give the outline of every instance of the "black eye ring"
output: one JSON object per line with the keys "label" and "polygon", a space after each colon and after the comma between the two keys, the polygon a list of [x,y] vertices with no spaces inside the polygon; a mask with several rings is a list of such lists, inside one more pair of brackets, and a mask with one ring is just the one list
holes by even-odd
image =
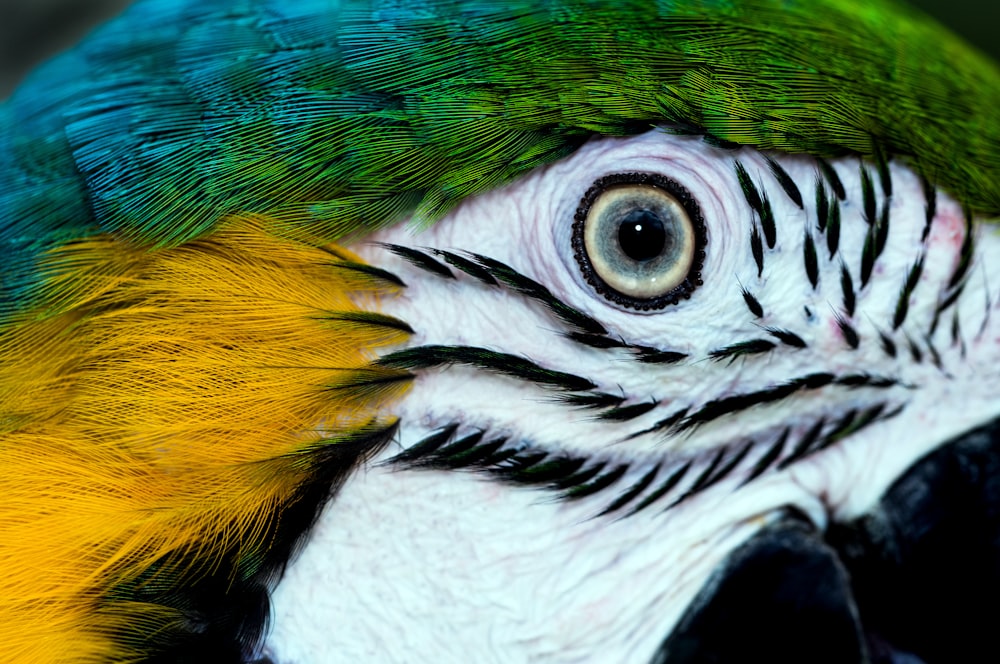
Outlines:
{"label": "black eye ring", "polygon": [[[572,229],[572,245],[575,258],[585,279],[599,294],[618,305],[642,311],[658,310],[689,298],[695,289],[702,284],[701,271],[706,253],[707,233],[700,207],[687,189],[672,179],[653,173],[628,172],[608,175],[597,179],[584,195],[577,209]],[[639,204],[615,203],[611,205],[610,221],[599,220],[588,225],[588,219],[597,207],[602,215],[608,206],[601,198],[610,191],[626,199],[631,195]],[[612,237],[612,266],[600,257],[589,255],[594,243],[606,242]],[[594,223],[607,225],[600,240],[594,240]],[[625,274],[619,279],[615,267],[634,270],[640,276]],[[654,250],[648,252],[642,241],[654,242]],[[669,252],[662,259],[652,255],[665,249]],[[656,272],[664,266],[673,274]],[[655,283],[661,276],[665,276],[662,287]],[[608,281],[618,281],[618,288]]]}

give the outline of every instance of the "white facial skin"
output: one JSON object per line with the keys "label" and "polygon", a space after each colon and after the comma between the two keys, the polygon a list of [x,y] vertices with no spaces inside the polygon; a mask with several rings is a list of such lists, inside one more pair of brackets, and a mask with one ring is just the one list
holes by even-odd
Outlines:
{"label": "white facial skin", "polygon": [[[900,163],[891,163],[892,187],[888,241],[863,289],[859,269],[866,234],[858,159],[832,161],[846,190],[839,251],[830,261],[825,235],[816,229],[815,190],[819,169],[812,158],[772,155],[797,183],[806,207],[802,211],[780,187],[760,152],[723,150],[695,139],[654,131],[633,138],[594,140],[560,163],[536,171],[507,187],[469,201],[422,233],[402,224],[365,240],[486,255],[543,284],[560,300],[596,319],[629,343],[687,354],[676,364],[641,364],[628,349],[594,349],[564,337],[569,328],[538,302],[456,271],[453,281],[432,275],[371,242],[353,248],[367,260],[400,276],[409,286],[380,309],[408,322],[416,331],[410,345],[446,344],[483,347],[528,358],[544,367],[587,378],[628,405],[655,400],[658,406],[631,421],[608,421],[555,400],[562,392],[465,366],[420,371],[409,394],[393,409],[402,424],[397,442],[352,477],[325,511],[273,596],[273,627],[263,652],[278,664],[337,662],[648,662],[716,566],[736,547],[791,505],[809,516],[818,527],[864,513],[908,466],[949,438],[998,416],[1000,239],[990,225],[975,224],[975,254],[961,295],[930,334],[935,308],[948,296],[967,230],[961,208],[941,191],[927,240],[922,243],[926,203],[920,179]],[[629,172],[658,173],[682,184],[700,205],[708,232],[701,284],[687,301],[649,313],[620,307],[594,292],[584,279],[571,248],[573,216],[584,192],[601,176]],[[486,440],[508,435],[508,442],[628,466],[626,474],[609,488],[573,502],[542,486],[517,486],[471,470],[421,470],[382,462],[452,422],[460,425],[456,438],[484,429]],[[685,407],[692,413],[713,400],[767,389],[818,372],[894,378],[893,387],[829,385],[719,418],[680,434],[667,429],[633,436]],[[886,406],[875,422],[782,470],[772,467],[742,487],[755,463],[787,428],[790,447],[823,417],[828,431],[850,410],[861,412],[881,402]],[[764,247],[764,269],[759,279],[749,237],[756,221],[733,172],[736,158],[770,200],[778,227],[775,248]],[[750,438],[758,442],[725,478],[667,510],[726,444],[729,458]],[[903,325],[893,332],[893,314],[907,274],[923,251],[927,255]],[[776,341],[773,351],[717,362],[708,353],[753,338]],[[632,516],[628,511],[688,460],[694,469],[667,495]],[[601,511],[660,463],[656,479],[624,509],[599,517]],[[803,249],[805,232],[813,236],[819,258],[818,288],[807,279]],[[840,264],[851,272],[858,305],[852,317],[844,312]],[[782,343],[765,328],[794,331],[808,346],[800,349]],[[741,285],[758,298],[765,316],[756,319],[743,300]],[[842,315],[860,338],[855,350],[836,321]],[[880,211],[885,201],[876,168],[869,165]],[[880,330],[898,347],[893,359],[880,342]],[[914,361],[910,340],[923,359]]]}

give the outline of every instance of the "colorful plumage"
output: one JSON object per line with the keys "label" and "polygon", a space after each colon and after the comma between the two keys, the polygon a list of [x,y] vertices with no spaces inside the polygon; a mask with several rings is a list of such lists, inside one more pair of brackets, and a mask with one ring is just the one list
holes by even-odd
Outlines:
{"label": "colorful plumage", "polygon": [[[597,135],[626,138],[660,127],[726,149],[743,147],[820,159],[859,158],[870,166],[867,184],[891,198],[890,166],[909,169],[978,219],[1000,217],[1000,69],[920,14],[887,0],[601,2],[424,2],[145,0],[36,72],[0,109],[0,335],[0,401],[4,438],[0,453],[0,601],[3,656],[17,662],[231,661],[259,654],[268,594],[326,499],[356,468],[395,441],[398,404],[421,368],[468,364],[576,392],[587,392],[550,366],[548,375],[499,355],[461,357],[388,355],[409,339],[420,321],[379,312],[409,281],[343,248],[405,220],[426,229],[461,204],[574,154]],[[594,345],[617,343],[602,325],[500,264],[438,253],[453,268],[534,299]],[[762,352],[796,337],[772,335],[765,344],[725,348],[718,360]],[[866,248],[871,260],[851,288],[862,292],[878,258]],[[740,181],[752,207],[754,185],[756,172]]]}

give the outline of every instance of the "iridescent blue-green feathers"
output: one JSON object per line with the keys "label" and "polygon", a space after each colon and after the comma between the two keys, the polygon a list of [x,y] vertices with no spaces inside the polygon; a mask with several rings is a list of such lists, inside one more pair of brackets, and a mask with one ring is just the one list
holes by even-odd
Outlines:
{"label": "iridescent blue-green feathers", "polygon": [[401,344],[410,328],[358,307],[390,295],[398,284],[327,242],[355,237],[409,215],[428,223],[462,200],[566,155],[595,134],[626,135],[660,125],[716,141],[825,156],[853,153],[878,161],[900,158],[976,213],[1000,214],[1000,70],[935,25],[887,0],[590,0],[528,1],[141,0],[123,15],[36,73],[0,109],[0,467],[0,557],[5,657],[21,661],[236,661],[255,651],[266,610],[267,590],[327,497],[354,467],[392,440],[396,426],[385,407],[410,384],[407,368],[371,364],[377,349]]}
{"label": "iridescent blue-green feathers", "polygon": [[7,313],[27,291],[24,261],[61,238],[103,228],[146,243],[173,245],[210,230],[224,212],[260,212],[277,216],[290,234],[327,240],[384,224],[411,212],[430,219],[465,196],[485,190],[569,152],[592,133],[623,134],[670,122],[732,142],[796,152],[901,156],[977,212],[1000,213],[1000,71],[939,27],[887,0],[859,3],[837,0],[666,1],[644,2],[565,0],[554,2],[234,2],[150,0],[139,5],[36,75],[0,110],[0,207],[4,219],[0,239],[13,262],[3,278]]}

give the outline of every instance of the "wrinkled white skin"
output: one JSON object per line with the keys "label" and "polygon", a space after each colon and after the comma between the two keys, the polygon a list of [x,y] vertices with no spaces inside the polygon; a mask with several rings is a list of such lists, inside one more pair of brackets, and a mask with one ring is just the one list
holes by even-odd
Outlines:
{"label": "wrinkled white skin", "polygon": [[[857,290],[865,230],[858,159],[833,161],[849,195],[842,205],[841,252],[831,261],[815,224],[816,162],[810,158],[774,155],[797,182],[806,203],[803,212],[784,194],[758,151],[724,151],[697,140],[656,131],[632,138],[594,140],[569,158],[465,204],[423,233],[401,224],[369,240],[486,254],[546,285],[558,298],[587,313],[630,342],[690,354],[675,366],[638,364],[627,351],[589,349],[560,336],[567,328],[538,303],[457,272],[456,281],[429,275],[371,243],[355,247],[368,261],[395,272],[409,285],[398,298],[383,303],[382,310],[408,321],[416,331],[411,344],[464,344],[522,355],[544,366],[588,377],[604,391],[628,396],[626,405],[656,398],[661,405],[633,422],[597,422],[592,414],[553,402],[553,391],[463,366],[421,372],[408,396],[394,409],[401,419],[399,439],[376,462],[358,470],[326,510],[274,594],[273,627],[264,652],[278,664],[336,662],[648,662],[717,564],[786,506],[798,507],[822,529],[830,519],[844,520],[864,512],[907,467],[941,442],[997,415],[1000,261],[1000,237],[984,224],[976,227],[976,256],[957,306],[946,311],[932,339],[943,366],[935,367],[926,345],[931,318],[956,264],[965,233],[962,210],[940,191],[923,270],[903,328],[892,333],[892,313],[907,273],[920,252],[925,202],[919,179],[902,164],[893,163],[889,242],[850,320],[862,342],[851,350],[834,318],[842,309],[840,264],[846,262]],[[593,292],[582,277],[570,247],[572,217],[585,190],[602,175],[633,171],[659,173],[682,183],[700,204],[708,233],[702,285],[688,301],[646,314],[622,308]],[[512,486],[472,472],[401,469],[377,464],[452,421],[462,423],[461,434],[481,429],[548,449],[632,463],[630,472],[613,487],[572,503],[543,488]],[[766,446],[755,447],[744,464],[719,483],[667,511],[670,496],[633,516],[594,516],[659,461],[667,468],[692,455],[703,466],[716,446],[750,436],[771,442],[785,425],[800,434],[822,415],[831,417],[881,400],[903,410],[814,455],[737,488]],[[688,435],[653,434],[625,439],[684,406],[696,407],[713,399],[758,390],[816,371],[875,374],[899,379],[910,386],[884,389],[831,386],[717,420]],[[733,174],[737,157],[772,201],[777,222],[777,247],[765,251],[763,277],[758,279],[749,240],[754,217]],[[772,353],[722,362],[707,359],[707,352],[739,341],[768,337],[766,325],[792,330],[808,343],[807,350],[781,346]],[[813,291],[804,269],[803,237],[809,227],[817,241],[820,287]],[[755,320],[742,300],[741,284],[758,297],[766,314]],[[877,330],[887,331],[900,350],[895,360],[881,348]],[[908,350],[907,335],[924,351],[917,364]],[[875,168],[871,169],[880,207],[884,199]],[[951,342],[956,310],[962,343]]]}

